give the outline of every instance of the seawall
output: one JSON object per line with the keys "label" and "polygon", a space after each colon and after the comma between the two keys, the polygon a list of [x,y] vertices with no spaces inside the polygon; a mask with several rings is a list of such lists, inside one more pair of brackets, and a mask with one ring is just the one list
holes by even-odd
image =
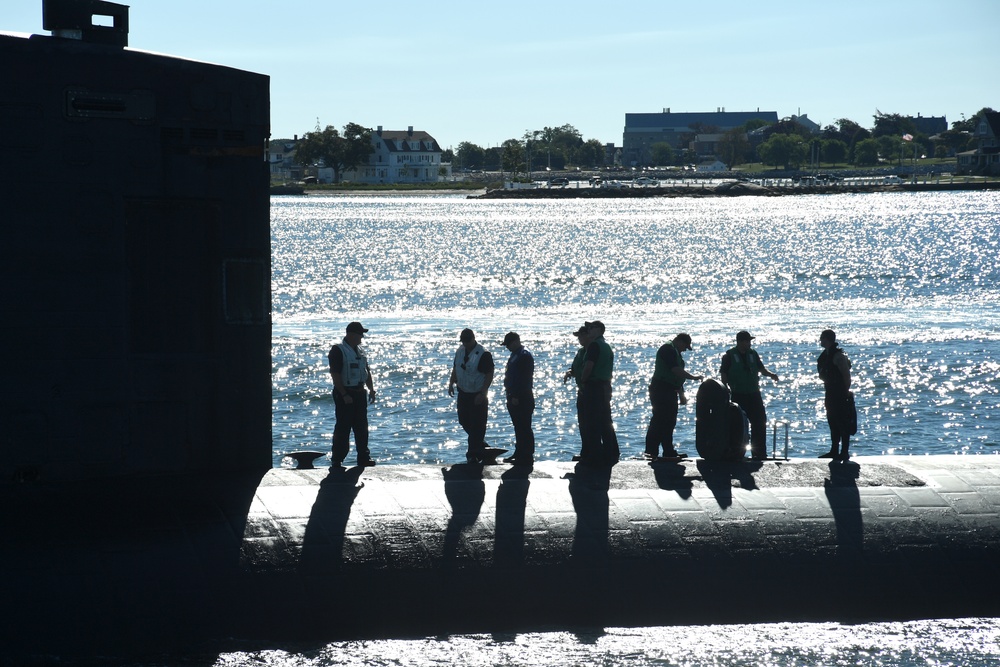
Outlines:
{"label": "seawall", "polygon": [[843,464],[804,460],[713,464],[701,460],[660,464],[626,461],[604,473],[555,462],[538,463],[531,472],[505,466],[389,466],[345,471],[274,469],[261,476],[215,475],[149,478],[48,486],[43,482],[0,488],[5,508],[0,564],[6,576],[5,605],[15,616],[0,631],[6,657],[122,655],[230,644],[238,640],[327,642],[343,638],[605,626],[820,620],[906,619],[1000,614],[1000,586],[991,572],[1000,558],[1000,457],[862,457]]}

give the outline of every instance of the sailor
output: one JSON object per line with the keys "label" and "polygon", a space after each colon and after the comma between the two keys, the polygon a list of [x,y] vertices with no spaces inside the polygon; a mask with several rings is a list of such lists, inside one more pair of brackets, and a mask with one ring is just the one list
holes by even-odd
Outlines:
{"label": "sailor", "polygon": [[350,434],[353,429],[359,466],[374,466],[375,462],[371,457],[368,442],[369,437],[367,405],[375,401],[376,393],[373,387],[373,379],[366,355],[360,344],[365,334],[369,331],[358,322],[352,322],[346,326],[346,335],[341,343],[332,346],[328,355],[330,372],[334,387],[334,398],[336,410],[336,423],[333,435],[332,454],[332,467],[341,468],[348,453]]}
{"label": "sailor", "polygon": [[535,407],[533,387],[534,361],[533,356],[521,342],[519,334],[509,331],[504,338],[502,343],[510,353],[506,366],[504,380],[507,408],[514,429],[515,447],[513,455],[504,460],[508,463],[520,466],[531,466],[534,461],[535,442],[532,427],[532,417]]}
{"label": "sailor", "polygon": [[736,346],[728,350],[722,357],[720,368],[721,381],[731,392],[731,399],[743,409],[751,428],[751,457],[756,460],[766,459],[766,413],[759,385],[759,375],[763,375],[777,381],[779,376],[765,367],[758,354],[751,346],[755,337],[746,331],[739,331],[736,336]]}
{"label": "sailor", "polygon": [[644,457],[650,460],[656,460],[662,445],[663,457],[669,459],[684,458],[685,454],[680,453],[676,450],[673,440],[673,434],[676,426],[679,406],[687,403],[684,387],[685,380],[703,380],[702,376],[692,375],[685,370],[685,362],[682,356],[683,352],[692,350],[692,337],[686,333],[679,333],[669,342],[662,345],[656,353],[654,371],[649,387],[649,394],[652,412],[646,435]]}
{"label": "sailor", "polygon": [[[823,351],[817,360],[817,369],[825,389],[825,405],[831,437],[831,449],[818,458],[829,458],[840,461],[847,461],[849,457],[850,435],[856,427],[856,409],[854,405],[854,394],[850,391],[852,380],[851,374],[852,364],[846,353],[839,345],[834,331],[828,329],[821,332],[820,343]],[[850,427],[854,421],[854,429]]]}
{"label": "sailor", "polygon": [[614,351],[604,338],[605,326],[601,321],[585,322],[587,344],[583,366],[579,379],[578,408],[580,415],[581,450],[580,463],[592,466],[612,466],[620,460],[620,450],[613,422],[611,409]]}
{"label": "sailor", "polygon": [[458,387],[457,409],[459,422],[468,435],[468,445],[466,458],[469,463],[485,463],[484,453],[487,446],[485,441],[488,413],[488,391],[493,380],[495,367],[492,355],[477,343],[474,332],[466,327],[460,334],[460,346],[456,352],[448,387],[449,396],[454,396],[455,387]]}

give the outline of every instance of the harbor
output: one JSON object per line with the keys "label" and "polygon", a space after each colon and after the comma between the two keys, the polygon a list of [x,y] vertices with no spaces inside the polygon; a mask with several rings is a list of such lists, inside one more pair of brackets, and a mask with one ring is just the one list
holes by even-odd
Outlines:
{"label": "harbor", "polygon": [[[724,637],[709,664],[774,664],[790,655],[776,634],[796,635],[809,665],[849,661],[892,638],[925,635],[886,663],[988,665],[1000,658],[1000,585],[989,575],[1000,553],[1000,459],[997,455],[1000,196],[993,190],[900,191],[907,183],[868,184],[877,191],[807,192],[800,178],[797,197],[664,197],[468,199],[463,194],[269,197],[267,154],[271,80],[262,74],[129,48],[128,8],[114,3],[51,1],[43,9],[44,36],[0,34],[5,82],[19,97],[1,109],[17,159],[3,162],[7,224],[0,254],[5,321],[0,342],[9,352],[1,405],[0,501],[6,620],[0,627],[0,663],[16,665],[186,665],[611,664],[644,667],[677,648],[675,634],[695,658],[712,637]],[[675,443],[688,459],[640,461],[650,413],[649,383],[658,347],[682,331],[690,333],[686,368],[711,378],[738,331],[748,329],[772,373],[761,388],[770,423],[784,427],[767,460],[704,461],[692,403],[680,408]],[[448,381],[460,335],[468,327],[503,366],[502,341],[514,330],[534,356],[533,465],[470,464]],[[610,411],[622,457],[612,465],[581,465],[575,386],[561,381],[578,347],[573,331],[600,318],[614,357]],[[335,413],[328,350],[344,336],[347,322],[360,322],[378,399],[370,405],[371,459],[353,445],[342,469],[329,456]],[[832,326],[851,361],[858,423],[849,461],[816,458],[829,448],[817,358],[820,332]],[[489,445],[510,450],[512,430],[500,382],[486,391]],[[752,636],[770,636],[764,654],[745,649]],[[784,184],[733,182],[728,189],[783,188]],[[840,626],[853,642],[820,646]]]}

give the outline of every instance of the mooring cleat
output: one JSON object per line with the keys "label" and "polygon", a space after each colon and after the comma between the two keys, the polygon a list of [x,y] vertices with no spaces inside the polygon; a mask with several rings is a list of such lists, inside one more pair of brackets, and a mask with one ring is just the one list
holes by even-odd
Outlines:
{"label": "mooring cleat", "polygon": [[293,459],[296,463],[295,469],[314,469],[313,461],[327,454],[325,452],[309,451],[298,451],[285,454],[285,457]]}

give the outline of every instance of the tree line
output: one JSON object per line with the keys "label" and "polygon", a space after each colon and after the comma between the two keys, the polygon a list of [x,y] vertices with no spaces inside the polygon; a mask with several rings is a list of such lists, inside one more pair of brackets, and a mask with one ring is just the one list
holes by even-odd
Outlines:
{"label": "tree line", "polygon": [[495,147],[483,147],[468,141],[461,142],[454,153],[453,168],[461,170],[500,170],[512,173],[523,173],[528,171],[563,170],[572,167],[599,168],[606,163],[606,146],[597,139],[584,139],[581,133],[571,124],[556,127],[544,127],[540,130],[528,130],[519,138],[512,138]]}
{"label": "tree line", "polygon": [[[972,135],[981,117],[993,109],[985,107],[970,117],[953,122],[951,128],[932,137],[920,131],[911,117],[877,112],[871,130],[845,117],[825,127],[817,135],[791,118],[772,124],[762,120],[752,120],[743,126],[723,132],[715,147],[715,155],[731,169],[741,164],[759,162],[779,168],[792,169],[807,164],[831,164],[846,163],[858,166],[873,166],[882,162],[903,161],[926,156],[945,157],[976,147]],[[455,171],[504,171],[513,174],[550,170],[559,171],[574,167],[597,168],[609,164],[605,144],[596,139],[587,139],[571,124],[526,131],[520,138],[510,138],[498,146],[484,147],[468,141],[461,142],[455,151],[444,150],[441,162],[451,162]],[[372,129],[350,122],[340,131],[330,125],[305,133],[296,145],[296,161],[303,165],[324,164],[333,170],[336,183],[343,173],[363,165],[374,150],[371,141]],[[676,149],[666,141],[650,145],[648,166],[669,166],[694,163],[699,158],[691,148]],[[696,125],[687,136],[692,142],[698,134],[719,134],[719,129],[706,125]]]}
{"label": "tree line", "polygon": [[717,147],[720,158],[731,168],[740,164],[759,161],[765,164],[787,169],[797,168],[807,163],[828,164],[845,163],[863,167],[889,162],[901,162],[929,156],[940,158],[952,156],[959,152],[976,148],[976,140],[971,136],[983,114],[994,112],[990,107],[986,107],[969,117],[953,122],[951,128],[930,137],[919,130],[913,118],[897,114],[876,113],[872,129],[866,129],[850,119],[841,119],[825,127],[817,136],[793,120],[785,120],[763,128],[759,134],[762,141],[753,146],[747,136],[754,129],[740,128],[724,133]]}

